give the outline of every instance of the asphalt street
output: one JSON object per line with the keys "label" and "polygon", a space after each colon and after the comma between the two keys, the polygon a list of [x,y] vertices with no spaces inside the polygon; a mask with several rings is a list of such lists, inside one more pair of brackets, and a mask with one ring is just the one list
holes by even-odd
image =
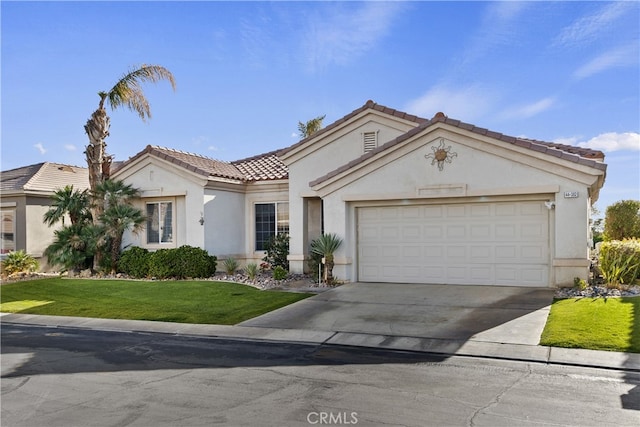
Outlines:
{"label": "asphalt street", "polygon": [[152,333],[131,333],[4,324],[2,330],[2,426],[160,426],[241,425],[245,426],[336,425],[476,426],[561,425],[599,426],[603,425],[636,426],[640,424],[640,373],[467,357],[446,357],[414,352],[403,352],[333,345],[194,337]]}

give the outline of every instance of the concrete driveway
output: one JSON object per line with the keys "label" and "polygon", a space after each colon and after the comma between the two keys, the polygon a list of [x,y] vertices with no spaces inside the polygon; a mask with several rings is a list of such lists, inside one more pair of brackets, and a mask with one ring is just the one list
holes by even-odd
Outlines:
{"label": "concrete driveway", "polygon": [[554,293],[554,289],[493,286],[472,286],[372,283],[352,283],[335,288],[294,304],[241,323],[245,326],[342,332],[400,337],[411,337],[453,340],[460,342],[469,340],[502,343],[537,345],[546,321]]}

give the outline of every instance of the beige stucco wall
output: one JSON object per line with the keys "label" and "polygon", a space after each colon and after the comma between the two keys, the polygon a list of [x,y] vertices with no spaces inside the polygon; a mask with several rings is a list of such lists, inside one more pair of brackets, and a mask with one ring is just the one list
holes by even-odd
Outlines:
{"label": "beige stucco wall", "polygon": [[[318,211],[319,205],[313,202],[305,207],[303,198],[317,196],[309,187],[309,182],[325,174],[335,168],[359,157],[364,153],[363,136],[364,132],[377,132],[378,146],[405,133],[417,125],[403,120],[394,120],[376,113],[368,113],[356,118],[353,121],[313,142],[313,146],[290,154],[291,160],[284,159],[289,168],[289,189],[291,237],[290,246],[290,268],[293,273],[303,273],[305,266],[305,258],[308,254],[309,239],[306,234],[297,231],[308,228],[309,222],[313,222],[321,215]],[[317,227],[312,224],[311,237],[318,232]],[[325,216],[325,225],[327,220],[332,220]]]}
{"label": "beige stucco wall", "polygon": [[140,190],[141,198],[136,205],[146,213],[145,202],[172,202],[174,211],[174,229],[173,242],[169,244],[151,245],[146,243],[146,230],[142,230],[138,235],[127,231],[123,237],[123,247],[130,245],[139,246],[151,250],[187,245],[204,248],[204,228],[199,221],[201,212],[203,212],[204,194],[204,180],[195,175],[154,158],[143,158],[137,167],[129,168],[124,173],[114,174],[113,178],[121,180]]}
{"label": "beige stucco wall", "polygon": [[[375,200],[387,200],[391,203],[400,203],[404,200],[444,200],[449,198],[464,201],[498,200],[502,197],[532,197],[553,202],[556,209],[549,210],[550,228],[550,256],[549,265],[553,266],[550,279],[551,285],[571,285],[574,277],[587,278],[589,188],[601,173],[592,168],[557,159],[490,139],[444,129],[435,129],[386,153],[360,165],[341,175],[315,186],[314,190],[324,199],[325,231],[344,237],[345,242],[336,254],[335,272],[338,278],[350,281],[357,280],[356,260],[355,206]],[[338,167],[320,151],[290,166],[290,178],[298,187],[291,197],[305,192],[302,184],[318,177],[308,173],[311,164],[328,164]],[[438,147],[441,141],[455,154],[450,163],[444,163],[442,172],[424,156],[434,153],[432,147]],[[578,198],[564,198],[566,191],[578,192]],[[307,186],[306,193],[314,193]]]}

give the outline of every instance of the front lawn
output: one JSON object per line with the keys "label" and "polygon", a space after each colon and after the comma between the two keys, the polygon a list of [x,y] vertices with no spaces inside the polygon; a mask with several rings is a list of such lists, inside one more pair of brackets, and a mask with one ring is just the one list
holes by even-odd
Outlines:
{"label": "front lawn", "polygon": [[629,352],[640,353],[640,297],[624,297],[622,298],[586,298],[576,299],[572,298],[555,300],[551,307],[550,314],[541,337],[541,345],[548,346]]}
{"label": "front lawn", "polygon": [[186,323],[217,324],[235,324],[306,298],[313,294],[266,291],[262,291],[252,287],[233,283],[212,281],[142,281],[52,278],[4,284],[0,288],[0,312],[48,315],[57,315],[102,318],[163,321]]}

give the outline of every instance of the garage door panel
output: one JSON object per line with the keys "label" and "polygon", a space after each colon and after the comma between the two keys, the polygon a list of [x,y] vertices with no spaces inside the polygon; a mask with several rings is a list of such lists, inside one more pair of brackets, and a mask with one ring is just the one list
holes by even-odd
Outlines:
{"label": "garage door panel", "polygon": [[504,202],[359,208],[357,216],[358,226],[358,266],[359,280],[367,281],[429,283],[490,284],[535,286],[546,286],[548,282],[549,244],[548,211],[541,200],[524,202]]}

